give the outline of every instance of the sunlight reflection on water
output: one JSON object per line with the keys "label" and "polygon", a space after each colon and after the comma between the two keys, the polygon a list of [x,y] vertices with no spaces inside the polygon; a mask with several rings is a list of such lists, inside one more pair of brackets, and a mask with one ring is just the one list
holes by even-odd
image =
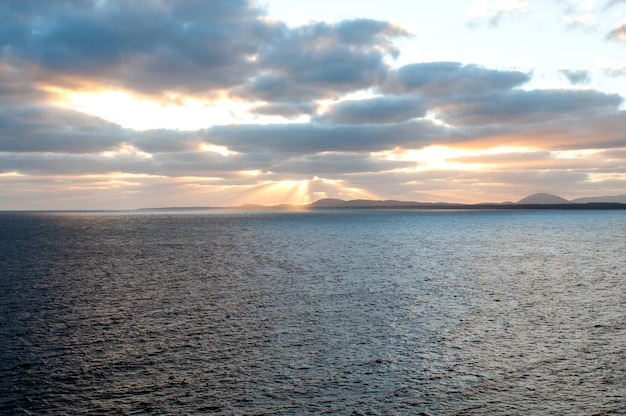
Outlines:
{"label": "sunlight reflection on water", "polygon": [[471,414],[554,413],[562,414],[623,413],[626,387],[625,219],[623,212],[507,212],[364,211],[117,214],[0,214],[1,330],[0,413],[190,413],[257,414],[262,413]]}

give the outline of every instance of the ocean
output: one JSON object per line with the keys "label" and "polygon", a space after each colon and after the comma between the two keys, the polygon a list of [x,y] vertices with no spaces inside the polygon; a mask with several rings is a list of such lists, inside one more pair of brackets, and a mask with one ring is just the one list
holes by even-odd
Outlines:
{"label": "ocean", "polygon": [[369,210],[259,211],[175,211],[0,213],[0,414],[212,414],[235,415],[277,414],[434,415],[479,414],[499,415],[524,414],[626,414],[626,211],[513,211]]}

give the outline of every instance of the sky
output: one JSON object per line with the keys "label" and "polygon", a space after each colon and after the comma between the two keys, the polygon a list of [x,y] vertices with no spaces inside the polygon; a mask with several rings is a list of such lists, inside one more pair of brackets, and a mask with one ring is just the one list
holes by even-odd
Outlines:
{"label": "sky", "polygon": [[540,191],[568,198],[626,194],[626,0],[450,0],[435,2],[404,0],[313,0],[144,0],[3,0],[0,6],[0,210],[83,209],[120,209],[296,203],[305,204],[322,198],[373,199],[469,203],[514,201]]}

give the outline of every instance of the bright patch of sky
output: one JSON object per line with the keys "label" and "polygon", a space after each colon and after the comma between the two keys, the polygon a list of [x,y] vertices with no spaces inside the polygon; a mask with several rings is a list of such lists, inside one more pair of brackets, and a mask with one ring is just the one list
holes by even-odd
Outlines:
{"label": "bright patch of sky", "polygon": [[[481,65],[492,69],[521,71],[532,74],[531,80],[519,88],[536,89],[585,88],[626,96],[626,76],[614,76],[626,72],[625,44],[607,40],[606,34],[626,19],[625,3],[613,5],[593,0],[562,0],[542,1],[520,0],[450,0],[443,2],[422,2],[402,0],[386,0],[383,6],[376,0],[318,0],[311,2],[288,0],[261,0],[256,3],[267,12],[268,19],[284,22],[292,27],[303,26],[315,21],[333,23],[356,18],[368,18],[392,22],[407,30],[410,35],[394,40],[400,51],[398,58],[386,60],[393,68],[413,63],[447,61]],[[102,117],[134,129],[166,128],[184,130],[194,130],[212,125],[253,123],[260,124],[309,122],[309,116],[286,117],[253,114],[249,111],[253,105],[223,98],[215,101],[188,99],[172,103],[152,102],[132,96],[121,91],[105,91],[94,94],[88,93],[70,94],[67,105],[74,109]],[[576,82],[567,76],[568,72],[584,73],[585,77]],[[336,100],[323,100],[318,103],[320,113]],[[340,99],[354,99],[351,95]]]}
{"label": "bright patch of sky", "polygon": [[[366,18],[392,22],[407,30],[409,35],[394,40],[400,52],[396,59],[387,58],[388,65],[396,68],[412,63],[445,61],[475,64],[498,70],[517,70],[532,74],[531,81],[519,87],[527,90],[575,88],[591,89],[626,96],[626,76],[615,76],[626,73],[624,43],[607,41],[606,34],[626,19],[625,3],[618,0],[615,4],[591,0],[557,0],[547,1],[513,0],[450,0],[443,2],[422,2],[402,0],[386,0],[383,6],[376,0],[318,0],[314,2],[287,0],[260,0],[255,3],[267,13],[267,19],[283,22],[292,27],[303,26],[313,22],[336,23],[347,19]],[[250,113],[253,104],[230,99],[226,96],[216,100],[180,99],[169,102],[151,101],[133,96],[125,92],[105,90],[100,92],[75,93],[67,95],[65,105],[73,109],[98,116],[136,130],[159,128],[193,130],[215,125],[240,124],[302,123],[310,121],[310,116],[285,117]],[[339,98],[344,100],[373,95],[372,91],[359,91]],[[318,114],[323,113],[335,100],[319,100]],[[572,71],[586,75],[575,82],[566,75]]]}
{"label": "bright patch of sky", "polygon": [[626,193],[626,0],[457,0],[435,1],[391,0],[175,0],[159,2],[2,0],[0,16],[4,16],[0,42],[0,209],[136,208],[145,206],[307,203],[323,197],[465,202],[517,200],[533,192],[552,192],[568,198]]}

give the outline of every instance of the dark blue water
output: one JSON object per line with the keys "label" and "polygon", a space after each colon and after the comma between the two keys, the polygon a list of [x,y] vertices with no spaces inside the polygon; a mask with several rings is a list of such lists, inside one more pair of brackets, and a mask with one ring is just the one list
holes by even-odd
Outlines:
{"label": "dark blue water", "polygon": [[626,213],[613,211],[362,211],[303,212],[67,213],[0,214],[0,414],[433,414],[626,414]]}

